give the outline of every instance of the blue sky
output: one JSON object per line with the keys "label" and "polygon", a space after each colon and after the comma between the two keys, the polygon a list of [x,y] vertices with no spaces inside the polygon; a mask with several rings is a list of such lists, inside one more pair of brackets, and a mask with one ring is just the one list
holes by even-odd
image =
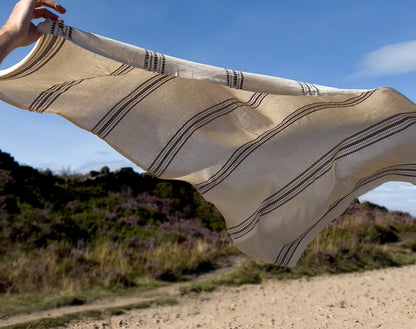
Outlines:
{"label": "blue sky", "polygon": [[[213,65],[250,72],[277,76],[342,88],[371,88],[383,86],[390,86],[400,91],[412,100],[416,102],[416,23],[414,16],[416,9],[416,1],[355,0],[345,1],[281,1],[209,0],[155,1],[123,0],[121,6],[114,1],[103,0],[97,1],[63,0],[59,2],[69,11],[63,17],[68,25],[173,56]],[[42,169],[49,168],[57,172],[62,171],[85,172],[107,165],[112,169],[133,165],[96,137],[73,126],[65,120],[54,115],[29,113],[0,102],[0,149],[13,155],[18,162]],[[408,184],[389,183],[366,195],[366,199],[386,206],[391,209],[402,209],[416,215],[416,189]],[[1,70],[17,62],[29,52],[30,48],[16,50],[0,66]],[[2,0],[0,6],[0,25],[5,22],[16,1],[12,0]]]}

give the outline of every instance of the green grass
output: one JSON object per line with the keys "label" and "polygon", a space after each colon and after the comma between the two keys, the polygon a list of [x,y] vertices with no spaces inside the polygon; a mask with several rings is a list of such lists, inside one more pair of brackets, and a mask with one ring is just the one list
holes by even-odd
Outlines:
{"label": "green grass", "polygon": [[102,312],[94,311],[85,312],[70,314],[55,318],[51,318],[41,319],[25,323],[7,326],[5,327],[0,327],[3,329],[49,329],[53,328],[62,327],[74,321],[79,321],[88,319],[95,320],[99,320],[103,318]]}
{"label": "green grass", "polygon": [[95,300],[112,297],[128,296],[152,290],[159,287],[165,286],[166,282],[156,281],[148,281],[137,287],[126,289],[116,289],[112,290],[104,289],[95,289],[69,294],[62,293],[58,294],[0,294],[0,319],[5,318],[24,313],[26,314],[44,310],[57,308],[67,306],[81,305],[90,303]]}
{"label": "green grass", "polygon": [[[341,273],[407,265],[416,263],[416,219],[407,214],[389,211],[374,204],[353,202],[344,213],[324,229],[309,246],[296,268],[284,268],[247,259],[231,273],[203,282],[182,283],[214,269],[223,258],[238,253],[227,235],[224,222],[219,212],[186,183],[175,181],[162,181],[145,174],[141,175],[128,170],[112,173],[105,170],[91,174],[89,178],[76,175],[55,175],[18,165],[10,155],[0,152],[0,319],[23,313],[28,313],[65,306],[85,304],[100,298],[133,294],[166,285],[170,282],[181,282],[180,294],[211,291],[221,286],[256,284],[265,279],[290,279],[329,273]],[[58,321],[66,322],[86,316],[102,316],[93,312],[37,321],[17,328],[47,328],[59,326]],[[120,314],[129,309],[125,307],[106,310],[111,314]],[[148,302],[130,307],[149,307]]]}
{"label": "green grass", "polygon": [[261,271],[249,269],[244,265],[248,262],[246,260],[242,265],[238,266],[235,270],[228,274],[216,277],[212,279],[200,282],[191,282],[183,285],[179,288],[181,296],[193,293],[209,292],[213,291],[219,287],[226,286],[239,286],[247,284],[260,284],[262,281],[261,275]]}
{"label": "green grass", "polygon": [[[128,228],[115,226],[104,235],[94,240],[78,241],[76,245],[58,242],[32,249],[19,242],[10,244],[0,241],[0,289],[0,319],[22,313],[27,313],[71,305],[87,303],[100,298],[133,294],[174,282],[184,282],[202,273],[212,270],[222,258],[238,253],[223,235],[212,232],[200,222],[182,218],[176,213],[175,219],[144,227],[138,224],[136,229],[153,236],[146,241],[126,236],[127,241],[107,233],[129,233]],[[390,212],[374,205],[353,203],[346,212],[323,230],[309,246],[296,267],[284,268],[253,260],[247,259],[231,273],[203,282],[193,282],[181,284],[180,295],[211,291],[221,286],[257,284],[266,279],[291,279],[328,273],[333,274],[377,269],[392,266],[402,266],[416,263],[416,220],[408,214]],[[100,219],[102,223],[124,221],[127,209],[136,201],[127,194],[120,194],[116,197],[124,202],[114,213],[123,211],[121,218]],[[53,226],[44,224],[43,230],[31,232],[32,239],[49,237]],[[22,232],[15,221],[10,221],[7,232]],[[95,219],[91,218],[89,233],[99,229],[93,225]],[[125,308],[108,310],[113,314],[124,312]],[[145,196],[156,202],[169,202]],[[166,208],[163,212],[172,213],[172,208]],[[63,224],[58,221],[56,226],[62,228]],[[188,210],[184,209],[180,214],[185,214]],[[72,231],[66,228],[66,234]],[[5,218],[0,224],[6,223]]]}
{"label": "green grass", "polygon": [[105,312],[108,313],[113,316],[124,314],[125,312],[133,310],[151,308],[149,307],[158,306],[173,306],[178,304],[177,300],[170,298],[161,298],[153,300],[124,306],[120,307],[115,307],[106,309]]}
{"label": "green grass", "polygon": [[259,283],[265,279],[273,279],[282,280],[309,277],[325,274],[333,274],[353,272],[359,272],[384,268],[410,265],[416,263],[416,239],[415,226],[406,224],[401,216],[386,221],[383,213],[376,216],[363,215],[359,216],[348,214],[338,222],[325,228],[308,247],[297,266],[288,268],[276,266],[247,258],[234,272],[226,276],[203,282],[192,283],[181,288],[181,294],[196,293],[204,291],[212,291],[221,286]]}
{"label": "green grass", "polygon": [[169,298],[158,298],[153,300],[135,304],[128,305],[121,307],[108,308],[102,311],[89,311],[69,314],[54,318],[49,318],[41,319],[20,324],[12,325],[4,327],[0,327],[2,329],[50,329],[65,326],[74,321],[91,320],[100,320],[109,315],[112,316],[121,315],[132,310],[149,308],[155,306],[171,306],[179,304],[175,299]]}

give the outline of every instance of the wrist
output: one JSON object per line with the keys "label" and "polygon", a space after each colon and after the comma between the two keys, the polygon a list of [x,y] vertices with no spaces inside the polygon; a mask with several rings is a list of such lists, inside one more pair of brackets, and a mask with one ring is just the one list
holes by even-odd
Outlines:
{"label": "wrist", "polygon": [[18,47],[17,41],[17,35],[13,28],[8,27],[10,26],[4,25],[0,30],[0,62],[13,50]]}
{"label": "wrist", "polygon": [[12,49],[7,49],[10,51],[17,47],[18,47],[18,34],[14,28],[6,24],[0,30],[0,36],[1,44],[6,46]]}

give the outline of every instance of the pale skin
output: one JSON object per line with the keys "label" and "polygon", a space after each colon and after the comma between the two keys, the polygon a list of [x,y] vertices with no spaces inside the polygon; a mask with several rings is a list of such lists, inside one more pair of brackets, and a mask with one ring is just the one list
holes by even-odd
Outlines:
{"label": "pale skin", "polygon": [[15,6],[6,23],[0,30],[0,64],[10,52],[19,47],[27,46],[38,40],[42,34],[37,31],[36,27],[32,21],[33,19],[48,18],[60,22],[64,21],[47,8],[53,9],[59,14],[63,14],[67,11],[63,7],[53,0],[20,0]]}

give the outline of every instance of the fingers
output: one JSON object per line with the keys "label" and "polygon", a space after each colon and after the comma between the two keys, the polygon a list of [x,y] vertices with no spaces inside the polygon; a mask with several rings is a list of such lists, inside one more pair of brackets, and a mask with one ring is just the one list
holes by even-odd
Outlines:
{"label": "fingers", "polygon": [[23,40],[21,45],[23,46],[27,46],[35,42],[41,37],[42,33],[38,32],[36,26],[32,23],[29,28],[29,31],[27,35],[25,40]]}
{"label": "fingers", "polygon": [[58,16],[52,12],[43,7],[38,7],[37,9],[36,7],[33,13],[33,19],[45,18],[45,19],[49,18],[56,21],[64,23],[63,22],[63,20]]}
{"label": "fingers", "polygon": [[37,2],[36,7],[38,7],[42,6],[51,8],[57,11],[58,13],[63,14],[66,12],[66,9],[56,2],[52,0],[40,0],[38,1]]}
{"label": "fingers", "polygon": [[44,18],[49,18],[56,21],[64,23],[63,22],[63,20],[57,15],[45,8],[46,7],[52,8],[53,9],[57,11],[58,13],[63,14],[66,12],[65,8],[64,8],[56,2],[52,0],[38,0],[36,3],[36,7],[33,12],[33,19]]}

